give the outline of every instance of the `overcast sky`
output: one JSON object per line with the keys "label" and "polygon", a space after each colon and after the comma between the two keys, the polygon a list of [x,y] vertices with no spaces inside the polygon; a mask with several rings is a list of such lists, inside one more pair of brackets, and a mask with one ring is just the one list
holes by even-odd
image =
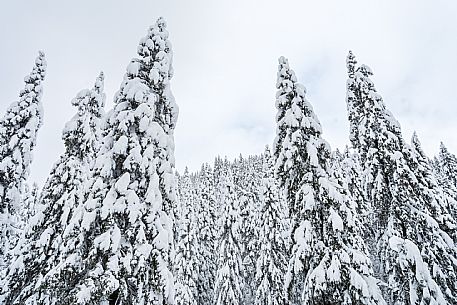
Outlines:
{"label": "overcast sky", "polygon": [[31,1],[16,0],[3,2],[0,11],[0,112],[4,112],[7,106],[16,99],[23,85],[23,77],[31,71],[38,50],[45,50],[48,63],[43,99],[46,120],[40,131],[32,169],[32,178],[42,184],[63,149],[61,130],[75,112],[70,102],[79,90],[92,87],[99,70],[106,74],[107,109],[112,107],[113,95],[119,88],[126,66],[135,55],[138,42],[160,15],[166,18],[174,53],[174,75],[172,89],[181,111],[175,133],[177,169],[181,170],[187,165],[193,170],[198,169],[202,162],[212,162],[216,155],[234,156],[261,153],[265,144],[271,144],[275,134],[275,87],[278,56],[286,56],[299,79],[307,88],[308,96],[323,126],[324,136],[334,149],[348,144],[348,128],[345,98],[346,69],[345,58],[349,49],[353,50],[359,62],[367,64],[374,70],[373,79],[387,106],[402,125],[403,134],[407,139],[416,130],[427,153],[434,156],[442,139],[452,152],[457,153],[457,75],[457,1],[374,1],[370,0],[352,1],[134,1],[93,0],[75,1]]}

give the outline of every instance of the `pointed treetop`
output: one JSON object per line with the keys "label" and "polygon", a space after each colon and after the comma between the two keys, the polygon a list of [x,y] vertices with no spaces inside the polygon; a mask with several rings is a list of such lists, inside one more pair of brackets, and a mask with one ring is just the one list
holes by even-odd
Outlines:
{"label": "pointed treetop", "polygon": [[440,145],[440,151],[443,152],[447,153],[447,148],[441,140]]}
{"label": "pointed treetop", "polygon": [[411,140],[411,146],[413,150],[416,154],[419,154],[422,158],[426,158],[426,155],[422,148],[422,146],[416,131],[414,131]]}
{"label": "pointed treetop", "polygon": [[[11,104],[8,108],[4,116],[1,120],[0,125],[10,125],[9,132],[12,134],[0,140],[6,141],[10,137],[24,127],[30,131],[33,130],[34,136],[42,124],[43,114],[43,110],[41,102],[42,92],[42,82],[44,81],[46,68],[46,62],[43,52],[39,52],[32,70],[28,75],[24,77],[25,87],[19,92],[19,100]],[[31,145],[35,145],[35,138]],[[26,137],[32,137],[29,133]],[[20,121],[24,123],[19,123]]]}
{"label": "pointed treetop", "polygon": [[46,68],[45,53],[41,50],[39,50],[38,53],[38,55],[35,62],[37,66],[45,66]]}
{"label": "pointed treetop", "polygon": [[156,24],[160,29],[164,29],[168,26],[167,25],[165,18],[161,16],[161,17],[158,18],[156,22]]}
{"label": "pointed treetop", "polygon": [[265,144],[264,155],[267,156],[271,157],[271,150],[268,144],[266,146]]}
{"label": "pointed treetop", "polygon": [[45,53],[42,51],[37,52],[39,53],[35,61],[35,66],[32,71],[32,73],[28,76],[27,76],[25,81],[28,82],[28,80],[33,80],[31,79],[38,80],[43,80],[45,75],[45,71],[47,66],[47,63],[45,57]]}
{"label": "pointed treetop", "polygon": [[263,168],[264,178],[267,178],[274,177],[274,159],[271,152],[269,145],[266,145],[265,147],[264,154],[263,159],[264,157],[263,164]]}
{"label": "pointed treetop", "polygon": [[348,70],[348,74],[350,78],[353,78],[354,76],[355,71],[355,67],[357,63],[356,59],[352,51],[350,50],[347,56],[346,63],[347,68]]}
{"label": "pointed treetop", "polygon": [[358,72],[359,70],[365,77],[369,77],[369,76],[373,75],[373,73],[370,67],[364,64],[363,64],[358,68]]}
{"label": "pointed treetop", "polygon": [[[166,28],[166,22],[162,17],[157,20],[155,24],[150,27],[147,35],[140,40],[137,52],[142,59],[143,64],[152,65],[147,67],[148,71],[143,71],[148,74],[149,81],[155,84],[162,82],[166,82],[173,77],[171,42],[168,41],[169,34]],[[134,60],[131,64],[130,68],[128,68],[128,72],[133,76],[137,76],[137,74],[141,74],[141,72],[137,66],[137,60]]]}
{"label": "pointed treetop", "polygon": [[99,93],[103,92],[104,88],[104,79],[105,77],[103,71],[101,71],[98,76],[95,83],[94,90],[98,93]]}
{"label": "pointed treetop", "polygon": [[104,87],[104,75],[101,71],[99,75],[96,79],[94,86],[92,90],[86,89],[81,90],[73,100],[71,101],[72,105],[78,107],[78,113],[80,116],[87,112],[89,112],[97,116],[97,117],[101,116],[105,102],[105,94],[103,93]]}
{"label": "pointed treetop", "polygon": [[276,86],[279,90],[279,88],[284,87],[284,82],[290,81],[293,83],[297,82],[297,79],[293,70],[291,69],[290,69],[288,61],[285,57],[281,56],[278,60],[279,63],[277,77],[277,84]]}
{"label": "pointed treetop", "polygon": [[[34,100],[37,101],[41,99],[42,91],[41,82],[44,80],[46,71],[47,63],[45,59],[45,54],[40,50],[38,56],[35,61],[35,65],[33,68],[31,73],[24,78],[24,82],[27,84],[33,84],[33,86],[27,86],[23,89],[21,91],[19,95],[21,97],[21,101],[25,101],[29,102]],[[25,95],[29,96],[29,94],[32,94],[32,99],[27,98],[29,97],[24,97]],[[35,96],[38,99],[34,99]]]}
{"label": "pointed treetop", "polygon": [[411,142],[412,145],[416,144],[416,143],[420,145],[422,144],[420,142],[416,131],[414,131],[412,135]]}
{"label": "pointed treetop", "polygon": [[288,59],[283,56],[280,56],[278,60],[280,67],[281,65],[284,66],[289,67],[288,60]]}
{"label": "pointed treetop", "polygon": [[149,28],[148,33],[141,39],[137,48],[138,57],[133,59],[129,64],[122,84],[114,99],[116,104],[128,102],[133,109],[142,104],[154,105],[154,121],[158,123],[164,130],[168,134],[173,133],[176,123],[179,111],[170,87],[170,80],[173,75],[173,69],[172,62],[173,58],[171,42],[168,39],[169,34],[165,26],[165,21],[160,17],[155,24]]}
{"label": "pointed treetop", "polygon": [[93,157],[93,153],[98,151],[98,141],[99,131],[98,129],[100,120],[103,114],[103,109],[105,101],[105,94],[103,91],[104,86],[103,81],[103,73],[100,73],[96,80],[93,89],[82,89],[70,103],[77,108],[77,113],[71,120],[67,122],[62,133],[62,138],[64,141],[67,153],[70,155],[79,157],[81,160],[87,157]]}

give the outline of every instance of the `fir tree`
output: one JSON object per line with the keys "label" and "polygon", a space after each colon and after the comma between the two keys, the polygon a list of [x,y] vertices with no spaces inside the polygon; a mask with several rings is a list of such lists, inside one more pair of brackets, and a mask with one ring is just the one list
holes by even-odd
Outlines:
{"label": "fir tree", "polygon": [[261,197],[261,209],[256,218],[255,222],[257,231],[258,243],[260,248],[257,253],[255,279],[255,293],[254,304],[261,305],[276,305],[287,304],[284,288],[284,276],[287,268],[286,251],[286,245],[283,234],[286,230],[286,217],[285,212],[274,175],[274,161],[267,146],[264,155],[264,176],[262,180]]}
{"label": "fir tree", "polygon": [[196,198],[194,188],[187,168],[186,167],[182,180],[181,186],[179,190],[179,194],[180,208],[176,224],[178,235],[176,250],[175,264],[176,286],[176,305],[197,305],[197,285],[199,273],[199,269],[198,252],[199,242],[197,238],[198,233],[195,205]]}
{"label": "fir tree", "polygon": [[[438,169],[438,179],[440,183],[448,194],[457,200],[457,157],[453,154],[449,152],[445,145],[441,141],[438,155],[436,164]],[[456,218],[457,216],[457,211],[453,211]]]}
{"label": "fir tree", "polygon": [[42,83],[45,77],[46,63],[44,52],[39,52],[32,71],[24,80],[25,86],[19,95],[19,100],[11,104],[8,108],[5,115],[0,119],[0,270],[9,264],[10,257],[10,251],[15,245],[20,234],[20,229],[23,225],[20,223],[19,212],[22,208],[25,183],[29,175],[32,158],[32,152],[36,144],[37,133],[42,124],[42,118],[43,114],[41,101],[42,95]]}
{"label": "fir tree", "polygon": [[[233,161],[233,167],[237,169],[236,192],[239,199],[240,207],[240,238],[239,242],[241,250],[241,255],[243,263],[243,304],[251,304],[254,302],[256,286],[255,284],[256,254],[258,251],[258,239],[254,220],[258,214],[258,207],[260,186],[259,179],[252,163],[252,157],[244,158],[240,155],[240,159]],[[262,172],[260,170],[258,174]]]}
{"label": "fir tree", "polygon": [[220,220],[220,229],[218,247],[218,265],[214,293],[214,300],[213,304],[218,305],[237,305],[242,304],[243,297],[242,292],[243,288],[243,274],[240,241],[240,234],[239,230],[240,224],[240,209],[233,181],[233,177],[230,170],[222,180],[222,214]]}
{"label": "fir tree", "polygon": [[36,209],[35,215],[30,219],[24,235],[15,250],[15,257],[8,271],[7,304],[62,304],[67,290],[71,287],[76,273],[81,271],[79,253],[74,251],[75,247],[83,241],[71,239],[70,233],[79,231],[79,227],[74,228],[78,214],[77,209],[83,204],[85,197],[86,183],[90,178],[88,174],[98,148],[99,134],[99,122],[102,115],[105,97],[103,90],[103,73],[97,79],[95,86],[92,90],[81,90],[71,103],[78,108],[78,112],[66,125],[62,135],[65,145],[65,152],[54,166],[44,187]]}
{"label": "fir tree", "polygon": [[217,229],[216,222],[216,201],[214,193],[214,183],[212,170],[208,164],[203,164],[197,179],[197,199],[195,207],[197,219],[199,246],[198,256],[199,266],[199,274],[197,284],[198,305],[212,305],[213,297],[213,291],[215,283],[217,258],[216,255]]}
{"label": "fir tree", "polygon": [[176,200],[176,178],[174,172],[174,143],[173,134],[177,119],[178,109],[170,89],[170,80],[173,74],[172,65],[172,53],[165,22],[161,17],[149,30],[147,36],[141,39],[138,49],[138,58],[133,59],[129,65],[120,89],[115,96],[113,110],[108,113],[105,126],[105,135],[101,149],[94,166],[94,177],[89,196],[84,205],[83,224],[81,234],[85,234],[84,240],[87,250],[83,260],[84,270],[73,285],[74,289],[68,295],[69,301],[79,304],[121,304],[125,305],[154,304],[174,304],[174,278],[172,272],[172,265],[174,252],[173,223],[172,209]]}
{"label": "fir tree", "polygon": [[375,280],[372,276],[371,262],[365,253],[365,247],[356,225],[355,203],[347,196],[347,192],[329,174],[330,146],[321,137],[322,130],[319,122],[305,96],[305,90],[297,81],[294,73],[289,67],[287,60],[281,56],[279,60],[277,105],[278,111],[277,120],[278,124],[275,153],[276,159],[276,173],[282,185],[286,187],[289,203],[294,214],[294,224],[292,228],[292,248],[285,283],[289,293],[289,303],[294,304],[384,304]]}
{"label": "fir tree", "polygon": [[423,193],[427,208],[431,215],[438,223],[441,229],[454,239],[454,242],[457,242],[456,229],[457,229],[456,220],[453,215],[457,206],[457,201],[447,194],[434,175],[430,160],[428,158],[423,150],[416,132],[414,132],[411,141],[411,154],[406,155],[411,159],[410,163],[412,168],[415,173],[419,187],[418,191]]}
{"label": "fir tree", "polygon": [[348,147],[346,147],[343,156],[342,164],[343,174],[343,178],[346,182],[349,194],[356,204],[356,211],[359,216],[364,233],[363,237],[369,234],[366,230],[371,228],[371,208],[370,204],[366,199],[363,192],[362,185],[362,176],[363,174],[358,154],[355,152],[351,152]]}
{"label": "fir tree", "polygon": [[378,244],[372,256],[378,256],[381,262],[378,273],[383,280],[389,284],[388,289],[385,293],[385,299],[392,304],[454,304],[456,300],[455,261],[455,247],[451,238],[439,226],[441,215],[434,215],[432,206],[440,206],[433,192],[433,188],[426,185],[425,179],[421,173],[423,169],[414,157],[414,153],[403,140],[399,124],[385,106],[381,96],[377,93],[373,83],[370,79],[372,73],[370,68],[364,65],[356,68],[356,61],[351,51],[347,60],[349,78],[347,82],[347,100],[351,131],[350,138],[354,147],[359,151],[364,175],[363,190],[373,209],[375,229],[377,233],[373,240]]}
{"label": "fir tree", "polygon": [[243,263],[243,300],[244,304],[252,304],[254,301],[256,287],[255,282],[256,255],[258,246],[258,237],[256,234],[255,222],[252,220],[256,218],[257,212],[255,207],[255,203],[259,202],[257,194],[251,193],[239,187],[237,183],[237,189],[240,205],[240,241],[241,255]]}
{"label": "fir tree", "polygon": [[29,222],[29,221],[34,215],[36,211],[37,203],[39,199],[40,194],[39,189],[37,183],[33,183],[31,187],[29,184],[25,184],[23,200],[23,209],[19,212],[20,222],[22,225],[23,230]]}

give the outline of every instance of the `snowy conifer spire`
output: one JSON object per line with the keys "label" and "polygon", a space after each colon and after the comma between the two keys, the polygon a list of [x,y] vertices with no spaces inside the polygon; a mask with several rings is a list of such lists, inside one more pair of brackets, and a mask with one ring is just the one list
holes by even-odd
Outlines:
{"label": "snowy conifer spire", "polygon": [[67,304],[68,300],[67,289],[72,286],[72,282],[82,267],[80,259],[81,251],[78,247],[83,241],[79,236],[82,205],[85,199],[87,188],[86,184],[90,179],[90,169],[95,155],[98,151],[99,131],[105,96],[103,92],[103,74],[97,78],[94,88],[80,91],[72,101],[73,106],[78,108],[77,113],[65,126],[62,137],[64,141],[66,150],[54,166],[47,180],[35,209],[36,213],[30,220],[20,241],[15,250],[15,256],[8,270],[7,283],[7,304]]}
{"label": "snowy conifer spire", "polygon": [[[321,138],[321,126],[311,106],[305,97],[305,91],[302,86],[297,85],[295,77],[283,77],[295,74],[284,65],[285,61],[281,57],[279,66],[277,102],[278,114],[278,129],[275,143],[276,171],[281,183],[288,188],[289,205],[295,207],[292,230],[292,250],[285,282],[291,304],[385,304],[381,296],[375,280],[372,276],[371,260],[365,254],[365,246],[356,225],[355,203],[347,196],[347,190],[341,190],[343,184],[336,181],[329,174],[328,162],[331,150],[327,142]],[[302,171],[297,176],[297,169],[291,168],[292,164]]]}
{"label": "snowy conifer spire", "polygon": [[347,57],[346,63],[348,71],[348,74],[350,78],[353,78],[355,73],[355,66],[357,63],[357,62],[354,55],[352,51],[350,50]]}
{"label": "snowy conifer spire", "polygon": [[174,171],[174,144],[173,133],[177,118],[178,110],[170,89],[170,80],[173,74],[171,45],[169,41],[165,22],[161,17],[149,30],[146,36],[140,40],[138,51],[139,57],[132,60],[128,67],[121,86],[114,99],[115,107],[107,116],[104,132],[105,136],[94,167],[94,177],[90,193],[84,207],[82,234],[88,249],[83,260],[86,272],[78,279],[74,290],[70,294],[81,304],[116,302],[135,305],[146,304],[174,304],[174,280],[172,269],[174,246],[172,209],[176,200],[176,177]]}
{"label": "snowy conifer spire", "polygon": [[303,167],[303,160],[306,159],[307,153],[304,140],[307,134],[311,134],[316,136],[320,136],[321,132],[320,122],[314,114],[311,106],[307,101],[305,97],[306,91],[305,87],[298,83],[294,71],[290,68],[286,58],[280,56],[277,80],[276,107],[278,111],[276,116],[277,126],[277,133],[274,143],[273,151],[276,159],[275,166],[275,173],[280,182],[280,187],[284,189],[287,200],[292,204],[290,212],[292,218],[296,216],[300,208],[295,206],[295,194],[299,185],[308,169]]}
{"label": "snowy conifer spire", "polygon": [[103,113],[103,108],[105,103],[104,84],[104,75],[102,71],[97,78],[93,89],[91,90],[87,89],[80,91],[76,97],[72,100],[72,105],[78,108],[78,112],[73,119],[67,123],[63,132],[63,138],[66,150],[68,155],[73,155],[81,160],[88,158],[87,154],[90,154],[90,160],[94,158],[94,153],[98,152],[99,148],[99,122]]}
{"label": "snowy conifer spire", "polygon": [[242,276],[243,268],[240,243],[240,208],[233,181],[234,180],[230,169],[226,175],[222,177],[222,212],[220,220],[220,230],[218,248],[218,267],[216,276],[216,280],[214,292],[214,300],[213,304],[218,305],[237,305],[242,304],[243,297],[242,290],[244,285]]}
{"label": "snowy conifer spire", "polygon": [[[178,113],[178,108],[176,104],[170,88],[170,80],[173,75],[171,44],[168,38],[168,32],[166,28],[166,20],[160,16],[155,25],[150,27],[148,35],[141,40],[138,49],[138,54],[141,59],[134,59],[127,69],[127,78],[132,78],[137,77],[144,80],[153,89],[157,96],[154,103],[155,107],[154,120],[159,123],[167,134],[173,132],[176,124]],[[146,92],[142,91],[144,87],[137,91],[147,98]],[[120,91],[126,94],[125,89],[132,93],[130,86]],[[135,97],[135,101],[139,99],[139,96]]]}
{"label": "snowy conifer spire", "polygon": [[258,242],[260,248],[257,256],[255,278],[255,285],[256,289],[254,301],[256,305],[278,305],[287,304],[284,288],[284,276],[287,268],[286,247],[286,243],[283,238],[283,235],[286,230],[285,225],[285,207],[281,206],[283,202],[280,197],[279,191],[274,176],[274,160],[267,145],[264,154],[264,176],[262,180],[261,193],[261,208],[255,220],[257,230]]}
{"label": "snowy conifer spire", "polygon": [[40,51],[32,71],[24,80],[25,86],[19,95],[19,101],[12,103],[8,108],[5,115],[0,120],[0,269],[8,264],[9,256],[9,251],[15,244],[19,233],[18,228],[21,227],[18,211],[22,208],[22,197],[24,190],[24,184],[29,175],[30,167],[32,160],[32,152],[36,143],[37,133],[42,124],[43,117],[43,113],[41,101],[42,95],[42,83],[45,76],[46,66],[46,62],[44,53]]}
{"label": "snowy conifer spire", "polygon": [[416,175],[420,189],[424,194],[426,207],[430,214],[437,222],[442,230],[452,237],[455,244],[457,241],[457,225],[454,213],[457,207],[457,203],[455,199],[446,192],[435,177],[430,161],[423,150],[419,139],[416,132],[414,132],[411,141],[411,149],[410,164]]}
{"label": "snowy conifer spire", "polygon": [[176,243],[176,254],[174,266],[176,279],[176,305],[197,305],[197,285],[199,272],[198,251],[199,246],[195,205],[196,201],[195,190],[187,167],[186,167],[180,184],[179,197],[180,202],[175,225],[178,235]]}
{"label": "snowy conifer spire", "polygon": [[377,276],[389,284],[384,294],[385,299],[396,304],[455,304],[457,292],[454,278],[457,270],[455,262],[457,262],[454,243],[450,237],[443,229],[447,225],[440,213],[434,213],[445,206],[438,197],[439,191],[426,182],[430,173],[421,166],[425,161],[406,144],[401,134],[400,126],[393,116],[386,108],[381,96],[377,92],[369,76],[373,74],[368,66],[360,65],[353,74],[348,68],[347,101],[351,130],[350,140],[359,153],[364,174],[363,190],[373,209],[375,229],[378,235],[371,237],[377,246],[371,254],[378,257],[381,262],[375,271]]}
{"label": "snowy conifer spire", "polygon": [[197,200],[194,208],[196,209],[199,245],[198,258],[199,264],[199,277],[197,283],[197,295],[198,299],[197,303],[200,305],[213,305],[213,293],[216,274],[217,255],[216,251],[217,239],[216,210],[215,187],[213,172],[209,164],[203,164],[197,178]]}
{"label": "snowy conifer spire", "polygon": [[440,171],[439,179],[445,189],[449,190],[449,194],[453,195],[453,196],[457,201],[457,157],[449,151],[442,141],[440,145],[438,157],[439,173]]}

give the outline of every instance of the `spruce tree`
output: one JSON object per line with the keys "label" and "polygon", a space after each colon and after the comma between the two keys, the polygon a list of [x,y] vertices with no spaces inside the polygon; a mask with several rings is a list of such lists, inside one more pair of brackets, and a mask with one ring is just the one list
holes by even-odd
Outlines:
{"label": "spruce tree", "polygon": [[177,228],[178,236],[176,248],[175,266],[176,284],[176,305],[197,305],[197,285],[199,273],[198,249],[199,245],[195,203],[196,202],[195,189],[193,185],[187,168],[186,167],[180,186],[179,193],[180,208],[176,218],[177,222],[174,224]]}
{"label": "spruce tree", "polygon": [[121,86],[114,99],[114,109],[107,114],[103,143],[101,150],[95,162],[93,173],[94,177],[90,192],[84,206],[83,223],[81,234],[85,235],[84,243],[87,250],[83,259],[84,270],[75,281],[74,288],[68,295],[68,300],[78,304],[119,304],[128,305],[151,304],[174,304],[174,277],[172,271],[174,248],[172,209],[176,200],[176,178],[174,172],[174,143],[173,134],[179,112],[170,88],[170,80],[173,74],[172,63],[172,52],[165,21],[160,17],[140,42],[137,50],[139,57],[132,60],[128,67]]}
{"label": "spruce tree", "polygon": [[356,210],[363,227],[364,232],[363,236],[367,236],[369,233],[366,231],[371,228],[371,208],[370,204],[366,199],[363,192],[362,185],[362,180],[363,174],[358,154],[346,147],[342,157],[343,157],[342,164],[343,174],[343,178],[346,182],[348,189],[349,194],[356,203]]}
{"label": "spruce tree", "polygon": [[[448,194],[457,200],[457,158],[454,154],[450,153],[446,147],[443,142],[441,142],[437,159],[438,177],[440,183]],[[457,215],[457,211],[454,211],[454,215]]]}
{"label": "spruce tree", "polygon": [[216,221],[216,209],[215,189],[213,174],[211,167],[207,164],[203,164],[197,178],[197,199],[195,207],[195,212],[197,216],[198,235],[199,245],[198,257],[199,265],[199,274],[197,284],[198,305],[212,305],[215,282],[217,262],[216,250],[217,236],[218,233]]}
{"label": "spruce tree", "polygon": [[456,229],[457,229],[456,220],[454,214],[457,204],[456,200],[447,194],[434,175],[430,160],[428,158],[423,150],[416,132],[414,132],[411,141],[411,154],[406,155],[410,158],[410,163],[417,178],[420,192],[423,192],[427,208],[431,215],[438,223],[441,229],[454,239],[454,242],[457,242]]}
{"label": "spruce tree", "polygon": [[373,209],[374,217],[374,224],[377,234],[373,238],[377,245],[374,255],[381,260],[378,273],[382,280],[389,284],[384,296],[390,304],[454,304],[456,300],[456,265],[455,246],[450,236],[440,228],[440,219],[442,215],[434,215],[433,206],[441,206],[433,192],[433,188],[428,186],[422,173],[423,169],[414,157],[414,153],[402,138],[400,126],[391,113],[387,110],[381,97],[377,92],[370,78],[372,70],[364,64],[356,68],[356,59],[350,51],[347,61],[349,77],[347,83],[347,101],[351,131],[350,139],[353,145],[359,152],[364,175],[363,190]]}
{"label": "spruce tree", "polygon": [[84,201],[86,188],[85,184],[90,178],[90,167],[99,148],[99,127],[105,99],[103,91],[103,74],[99,75],[92,90],[82,90],[72,101],[73,106],[79,108],[77,113],[66,125],[62,135],[65,145],[65,151],[53,168],[47,180],[35,209],[36,213],[30,220],[21,240],[14,251],[15,257],[8,271],[7,295],[6,304],[64,304],[67,289],[71,289],[76,273],[81,272],[80,253],[75,251],[75,247],[83,241],[72,239],[70,233],[78,232],[80,228],[75,226],[78,222],[79,209]]}
{"label": "spruce tree", "polygon": [[242,304],[243,297],[242,292],[244,284],[243,279],[242,250],[240,244],[240,204],[237,197],[232,174],[230,170],[223,177],[221,183],[222,191],[222,213],[220,217],[218,248],[218,262],[214,294],[214,299],[213,304],[218,305],[237,305]]}
{"label": "spruce tree", "polygon": [[287,261],[286,257],[287,253],[286,244],[284,240],[284,236],[286,220],[285,209],[281,204],[285,203],[281,200],[276,180],[274,177],[274,160],[267,146],[263,155],[264,161],[264,175],[262,179],[261,196],[261,205],[260,212],[256,215],[255,222],[258,239],[259,249],[256,255],[255,284],[255,293],[254,304],[261,305],[278,305],[287,304],[284,288],[284,277],[287,267]]}
{"label": "spruce tree", "polygon": [[243,281],[244,285],[243,290],[244,304],[252,304],[254,301],[256,285],[255,284],[255,276],[256,254],[258,246],[258,239],[254,220],[258,213],[257,208],[259,197],[257,190],[253,192],[247,186],[251,177],[249,175],[247,170],[245,170],[245,176],[236,183],[237,189],[237,197],[239,198],[240,206],[240,225],[239,229],[240,233],[240,238],[239,242],[241,250],[241,255],[243,263]]}
{"label": "spruce tree", "polygon": [[29,222],[31,218],[35,213],[40,194],[39,188],[37,183],[33,183],[31,187],[27,182],[24,189],[23,204],[23,209],[19,212],[19,216],[21,220],[22,229],[24,229]]}
{"label": "spruce tree", "polygon": [[19,212],[22,208],[24,191],[24,186],[29,175],[32,158],[32,152],[36,144],[37,133],[42,124],[43,111],[41,102],[42,94],[42,83],[44,79],[46,70],[46,62],[44,52],[40,52],[31,73],[24,78],[25,86],[19,95],[19,100],[11,104],[7,109],[6,113],[0,120],[0,270],[9,264],[10,257],[10,251],[15,245],[20,234],[20,228],[21,226]]}
{"label": "spruce tree", "polygon": [[358,230],[354,203],[347,194],[347,190],[341,188],[342,184],[332,178],[329,173],[330,148],[327,142],[321,138],[322,128],[312,108],[306,99],[304,86],[298,84],[294,72],[289,67],[287,60],[281,56],[279,60],[277,104],[278,113],[277,118],[278,127],[275,142],[276,174],[285,190],[293,214],[292,239],[292,246],[285,283],[288,290],[289,303],[294,304],[384,304],[375,280],[372,276],[371,262],[365,253],[365,246]]}

